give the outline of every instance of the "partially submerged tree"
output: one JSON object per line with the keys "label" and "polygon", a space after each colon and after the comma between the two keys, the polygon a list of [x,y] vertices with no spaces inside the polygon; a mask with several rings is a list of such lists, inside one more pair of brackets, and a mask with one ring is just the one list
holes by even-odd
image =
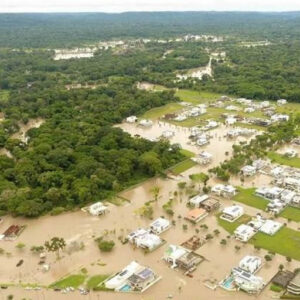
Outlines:
{"label": "partially submerged tree", "polygon": [[60,251],[64,249],[66,247],[66,243],[64,239],[62,238],[57,237],[53,237],[50,241],[46,241],[44,245],[46,250],[49,252],[55,252],[57,256],[58,260],[60,257]]}

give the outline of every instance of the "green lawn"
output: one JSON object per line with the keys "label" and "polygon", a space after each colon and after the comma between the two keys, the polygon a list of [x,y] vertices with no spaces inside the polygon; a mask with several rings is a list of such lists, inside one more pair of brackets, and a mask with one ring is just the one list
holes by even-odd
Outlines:
{"label": "green lawn", "polygon": [[239,219],[234,222],[229,222],[220,218],[220,217],[222,213],[221,212],[218,216],[218,224],[227,231],[231,234],[233,234],[236,228],[242,224],[249,223],[247,222],[251,221],[251,217],[248,215],[244,215],[239,218]]}
{"label": "green lawn", "polygon": [[296,222],[300,222],[300,209],[295,207],[290,207],[285,208],[283,212],[279,215],[289,220],[295,221]]}
{"label": "green lawn", "polygon": [[[249,242],[255,246],[265,249],[269,251],[293,258],[293,259],[300,260],[300,232],[286,227],[284,227],[272,237],[263,233],[258,232]],[[221,219],[218,215],[218,224],[228,232],[232,234],[239,225],[244,224],[250,221],[251,217],[247,215],[244,215],[235,222],[231,223]]]}
{"label": "green lawn", "polygon": [[179,111],[184,108],[178,103],[169,103],[169,104],[159,107],[154,108],[144,113],[142,117],[148,119],[158,119],[166,114],[170,113],[174,113]]}
{"label": "green lawn", "polygon": [[279,154],[275,152],[269,152],[268,155],[269,159],[270,157],[271,161],[273,161],[279,164],[285,165],[297,168],[300,168],[300,159],[299,157],[291,158],[286,157],[283,155]]}
{"label": "green lawn", "polygon": [[261,210],[265,210],[266,209],[269,202],[269,201],[260,197],[255,195],[255,188],[249,188],[245,189],[240,187],[239,186],[237,195],[232,199],[237,202],[238,202],[257,208]]}
{"label": "green lawn", "polygon": [[191,168],[196,165],[196,163],[189,159],[187,159],[174,166],[170,168],[170,171],[176,175],[178,175],[183,172]]}
{"label": "green lawn", "polygon": [[196,154],[190,151],[185,149],[182,149],[180,150],[181,154],[182,154],[188,158],[194,157],[195,155]]}
{"label": "green lawn", "polygon": [[97,275],[90,277],[87,282],[86,285],[88,289],[93,289],[97,287],[98,285],[109,277],[109,275]]}
{"label": "green lawn", "polygon": [[201,91],[201,92],[191,90],[181,89],[177,91],[175,95],[179,97],[182,101],[189,102],[195,104],[203,103],[214,100],[217,100],[221,95],[219,94],[208,92]]}
{"label": "green lawn", "polygon": [[299,261],[300,261],[300,232],[286,227],[284,227],[273,236],[271,236],[258,232],[250,241],[250,243],[256,246],[267,250],[273,252],[286,256],[290,257]]}
{"label": "green lawn", "polygon": [[86,276],[86,275],[81,274],[79,275],[71,275],[60,280],[50,285],[51,288],[59,288],[64,289],[62,288],[70,287],[77,288],[85,282]]}

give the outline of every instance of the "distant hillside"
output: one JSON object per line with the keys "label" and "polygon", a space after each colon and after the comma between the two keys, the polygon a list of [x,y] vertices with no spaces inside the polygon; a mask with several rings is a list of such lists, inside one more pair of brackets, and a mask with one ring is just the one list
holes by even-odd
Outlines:
{"label": "distant hillside", "polygon": [[151,13],[143,12],[139,13],[130,13],[114,14],[94,13],[34,14],[0,14],[0,47],[64,47],[93,42],[103,39],[109,39],[115,37],[160,37],[190,33],[230,34],[242,37],[246,35],[249,38],[265,38],[274,39],[299,38],[300,30],[300,13],[264,13],[224,12],[161,12]]}

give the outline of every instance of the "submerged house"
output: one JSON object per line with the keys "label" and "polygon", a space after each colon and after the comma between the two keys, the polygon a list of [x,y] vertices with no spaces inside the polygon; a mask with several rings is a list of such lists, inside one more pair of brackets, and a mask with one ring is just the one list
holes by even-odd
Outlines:
{"label": "submerged house", "polygon": [[287,291],[292,294],[295,295],[300,295],[300,272],[298,272],[295,276],[290,282],[287,288]]}
{"label": "submerged house", "polygon": [[239,218],[244,214],[244,210],[242,206],[236,205],[232,205],[234,206],[225,207],[222,212],[222,214],[220,218],[229,222],[233,222],[237,220]]}
{"label": "submerged house", "polygon": [[90,206],[89,206],[88,210],[91,215],[96,216],[102,215],[106,213],[108,209],[107,205],[106,207],[102,202],[98,202],[96,203],[95,203]]}
{"label": "submerged house", "polygon": [[185,219],[193,223],[197,223],[204,219],[208,214],[206,210],[201,208],[195,208],[190,211],[189,211],[185,217]]}
{"label": "submerged house", "polygon": [[150,231],[155,234],[160,234],[169,229],[170,227],[170,221],[164,218],[161,217],[157,219],[150,224]]}
{"label": "submerged house", "polygon": [[203,260],[203,258],[199,255],[183,247],[174,245],[169,245],[169,246],[165,252],[163,258],[165,261],[171,265],[171,268],[175,268],[178,267],[186,271],[194,271],[198,264],[200,264]]}
{"label": "submerged house", "polygon": [[244,166],[241,170],[241,173],[245,176],[253,176],[255,175],[257,170],[256,169],[255,167],[250,165],[248,165]]}
{"label": "submerged house", "polygon": [[112,277],[107,280],[104,284],[106,288],[120,292],[143,292],[159,280],[161,278],[156,274],[155,274],[153,270],[147,267],[141,265],[135,261],[133,261],[121,271]]}
{"label": "submerged house", "polygon": [[239,262],[239,268],[240,268],[252,274],[256,273],[261,267],[262,265],[262,259],[259,257],[255,256],[251,256],[247,255]]}
{"label": "submerged house", "polygon": [[256,233],[257,231],[252,227],[248,225],[242,224],[235,229],[234,234],[235,238],[238,240],[242,242],[246,242],[250,240]]}
{"label": "submerged house", "polygon": [[211,191],[219,196],[226,197],[230,198],[231,197],[235,196],[237,191],[236,192],[236,188],[230,185],[216,184],[218,185],[213,186],[211,190]]}

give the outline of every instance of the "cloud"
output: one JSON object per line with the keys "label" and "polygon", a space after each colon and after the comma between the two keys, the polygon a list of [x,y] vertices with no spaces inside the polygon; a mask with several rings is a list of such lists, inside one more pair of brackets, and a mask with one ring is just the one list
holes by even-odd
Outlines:
{"label": "cloud", "polygon": [[182,11],[201,10],[207,11],[211,10],[228,11],[236,10],[255,11],[279,11],[300,10],[300,0],[235,0],[0,0],[0,12],[66,12],[95,11],[113,12],[134,11]]}

